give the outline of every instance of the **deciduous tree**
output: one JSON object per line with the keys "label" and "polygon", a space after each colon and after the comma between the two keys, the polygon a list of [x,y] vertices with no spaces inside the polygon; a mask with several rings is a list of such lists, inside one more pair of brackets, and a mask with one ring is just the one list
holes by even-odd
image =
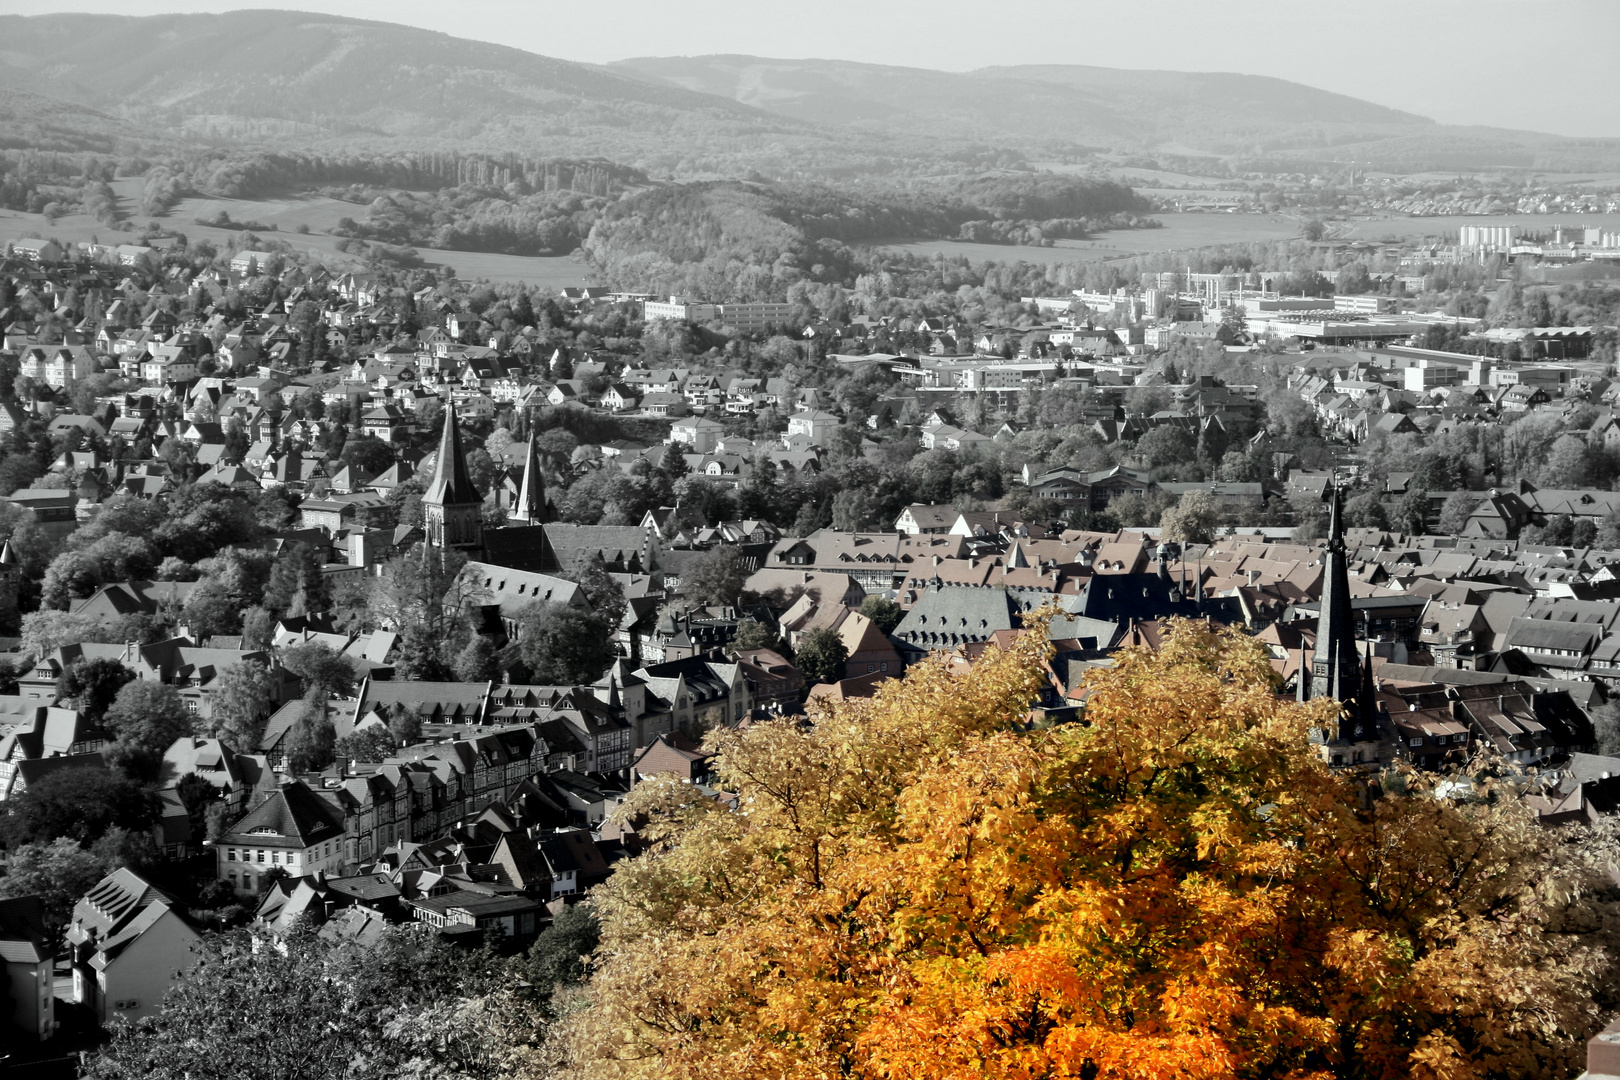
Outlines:
{"label": "deciduous tree", "polygon": [[1122,649],[1112,667],[1089,673],[1086,724],[1023,731],[1048,655],[1039,633],[983,655],[965,676],[928,662],[868,699],[825,708],[807,726],[785,721],[710,733],[721,784],[748,812],[732,813],[683,783],[639,784],[621,811],[641,821],[653,852],[624,866],[592,897],[604,928],[588,1002],[570,1021],[576,1075],[584,1077],[1222,1077],[1537,1077],[1564,1074],[1617,1003],[1604,923],[1617,911],[1605,868],[1615,854],[1613,830],[1564,838],[1542,827],[1513,789],[1472,773],[1474,797],[1460,801],[1417,773],[1387,776],[1380,798],[1323,764],[1307,734],[1337,721],[1334,701],[1297,705],[1280,696],[1266,649],[1244,634],[1177,622],[1159,650]]}
{"label": "deciduous tree", "polygon": [[860,613],[870,619],[882,633],[887,634],[892,632],[904,616],[904,612],[898,603],[891,599],[877,595],[870,595],[863,600],[859,609]]}
{"label": "deciduous tree", "polygon": [[531,678],[538,682],[562,685],[594,682],[614,661],[614,652],[611,642],[612,628],[600,616],[561,604],[543,602],[522,610],[517,619],[517,652],[522,661],[530,670]]}
{"label": "deciduous tree", "polygon": [[810,685],[835,682],[843,678],[849,651],[837,633],[824,627],[809,631],[804,635],[794,655],[794,665]]}
{"label": "deciduous tree", "polygon": [[206,730],[211,737],[218,738],[237,753],[250,754],[257,752],[264,727],[264,721],[275,706],[276,677],[263,662],[245,660],[225,667],[219,674],[218,687],[212,698],[210,717],[206,723]]}
{"label": "deciduous tree", "polygon": [[50,843],[64,836],[82,845],[90,845],[115,826],[130,829],[146,829],[156,820],[161,808],[154,792],[107,768],[84,766],[51,771],[7,800],[5,816],[0,816],[0,833],[11,847],[33,843]]}
{"label": "deciduous tree", "polygon": [[58,695],[71,700],[82,716],[93,725],[100,724],[121,688],[136,677],[135,673],[118,661],[103,656],[69,664],[58,678],[56,686]]}
{"label": "deciduous tree", "polygon": [[137,680],[125,684],[118,692],[105,717],[105,726],[114,741],[106,752],[107,762],[140,781],[156,779],[164,754],[177,738],[193,733],[193,720],[175,687],[153,681]]}

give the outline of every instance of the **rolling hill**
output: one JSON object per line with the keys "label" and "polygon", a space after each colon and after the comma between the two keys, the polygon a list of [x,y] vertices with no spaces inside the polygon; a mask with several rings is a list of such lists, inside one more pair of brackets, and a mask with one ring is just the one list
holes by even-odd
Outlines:
{"label": "rolling hill", "polygon": [[788,118],[824,125],[839,124],[874,133],[1011,143],[1032,152],[1071,145],[1300,161],[1356,161],[1410,169],[1487,167],[1596,168],[1620,165],[1620,140],[1578,140],[1534,133],[1441,125],[1427,118],[1281,79],[1239,74],[1114,69],[1076,65],[1036,65],[987,68],[961,73],[830,60],[789,60],[733,55],[645,57],[611,63],[607,69],[673,88],[725,97]]}
{"label": "rolling hill", "polygon": [[993,67],[965,73],[825,60],[779,60],[751,56],[649,57],[593,66],[390,23],[292,11],[247,10],[221,14],[0,16],[0,146],[123,147],[141,139],[158,151],[187,139],[202,144],[341,152],[449,149],[542,157],[607,158],[657,174],[691,178],[760,175],[803,179],[888,174],[914,177],[997,165],[1003,149],[1038,158],[1101,149],[1231,157],[1295,167],[1326,160],[1411,169],[1487,167],[1594,168],[1620,166],[1620,140],[1573,140],[1530,133],[1448,127],[1416,115],[1279,79],[1236,74],[1122,70],[1074,65]]}
{"label": "rolling hill", "polygon": [[722,152],[742,140],[764,138],[826,142],[805,125],[720,97],[659,86],[585,65],[395,24],[285,11],[251,10],[226,13],[130,17],[74,14],[0,17],[0,86],[47,95],[149,126],[221,141],[308,145],[438,144],[548,155],[589,156],[604,153],[629,162],[679,146],[684,153]]}
{"label": "rolling hill", "polygon": [[679,89],[729,97],[762,110],[818,124],[846,124],[884,131],[904,130],[933,136],[997,140],[1012,136],[1096,145],[1147,147],[1170,141],[1193,145],[1232,135],[1279,132],[1305,124],[1322,132],[1346,127],[1383,132],[1434,126],[1424,118],[1277,79],[1240,75],[1118,70],[1078,66],[999,67],[961,74],[923,69],[822,60],[776,60],[747,56],[635,58],[609,65],[609,69]]}
{"label": "rolling hill", "polygon": [[185,140],[79,104],[11,87],[0,86],[0,149],[33,150],[70,153],[81,152],[114,155],[154,149],[181,149],[189,145]]}

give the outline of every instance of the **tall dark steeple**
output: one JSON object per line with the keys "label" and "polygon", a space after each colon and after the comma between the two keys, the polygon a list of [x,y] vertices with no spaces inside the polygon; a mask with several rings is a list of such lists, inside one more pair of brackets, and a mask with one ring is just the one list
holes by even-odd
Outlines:
{"label": "tall dark steeple", "polygon": [[1326,493],[1331,502],[1328,540],[1316,638],[1311,671],[1311,697],[1332,697],[1346,702],[1357,695],[1360,684],[1359,661],[1348,580],[1347,556],[1342,531],[1342,492],[1335,483]]}
{"label": "tall dark steeple", "polygon": [[444,424],[432,478],[423,497],[424,521],[428,545],[439,548],[481,549],[483,545],[482,498],[471,481],[461,443],[455,407],[446,402]]}
{"label": "tall dark steeple", "polygon": [[544,478],[536,445],[535,431],[531,428],[527,450],[526,463],[519,493],[509,518],[514,524],[537,525],[545,522],[547,509]]}
{"label": "tall dark steeple", "polygon": [[1329,531],[1315,645],[1305,690],[1306,672],[1300,671],[1300,699],[1328,697],[1338,700],[1344,707],[1336,736],[1324,740],[1330,743],[1345,744],[1379,740],[1381,734],[1371,676],[1371,658],[1363,658],[1358,647],[1348,582],[1347,554],[1342,531],[1342,491],[1335,482],[1324,495],[1330,502]]}

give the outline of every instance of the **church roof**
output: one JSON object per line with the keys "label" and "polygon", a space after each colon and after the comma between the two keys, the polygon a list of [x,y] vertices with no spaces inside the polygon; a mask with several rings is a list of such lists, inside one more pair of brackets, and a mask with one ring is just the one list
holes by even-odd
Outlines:
{"label": "church roof", "polygon": [[446,402],[444,424],[432,478],[423,497],[424,502],[445,505],[481,503],[482,499],[471,480],[461,442],[454,403]]}
{"label": "church roof", "polygon": [[537,523],[544,521],[547,506],[546,502],[543,473],[541,469],[536,443],[536,432],[531,428],[527,449],[526,462],[520,490],[511,515],[516,518]]}

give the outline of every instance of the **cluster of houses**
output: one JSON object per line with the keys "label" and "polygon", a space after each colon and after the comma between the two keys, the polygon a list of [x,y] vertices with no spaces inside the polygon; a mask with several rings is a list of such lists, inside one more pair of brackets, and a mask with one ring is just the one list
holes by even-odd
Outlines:
{"label": "cluster of houses", "polygon": [[[1618,391],[1600,365],[1505,361],[1394,344],[1381,350],[1324,355],[1301,363],[1290,378],[1290,387],[1312,406],[1325,433],[1348,444],[1360,444],[1373,435],[1434,434],[1471,426],[1497,426],[1543,410],[1565,416],[1583,404],[1611,404]],[[1606,418],[1588,437],[1607,447],[1620,443],[1620,431]],[[1560,333],[1583,328],[1551,328],[1547,333]]]}
{"label": "cluster of houses", "polygon": [[[489,448],[500,526],[473,482],[460,422],[569,403],[668,424],[666,439],[582,445],[565,466],[575,474],[639,465],[734,487],[764,464],[787,476],[815,470],[847,421],[818,389],[695,367],[652,368],[552,347],[535,328],[492,328],[435,288],[405,297],[366,275],[287,270],[273,253],[242,252],[228,266],[172,278],[150,252],[75,264],[36,244],[0,263],[13,295],[0,323],[24,384],[0,409],[0,438],[26,424],[79,433],[41,482],[9,500],[62,536],[115,494],[158,500],[188,482],[293,493],[300,519],[270,542],[314,547],[329,574],[362,574],[417,541],[467,556],[456,589],[478,630],[504,645],[536,601],[590,607],[568,568],[599,560],[626,597],[613,664],[589,685],[414,681],[395,677],[399,627],[353,635],[319,612],[283,618],[269,650],[180,633],[154,644],[78,642],[17,659],[16,692],[0,697],[0,806],[57,769],[105,768],[99,734],[55,690],[72,664],[106,658],[178,689],[189,712],[207,720],[226,668],[252,660],[272,672],[263,735],[251,748],[188,735],[167,751],[155,842],[173,865],[197,862],[272,935],[301,921],[362,942],[397,924],[459,940],[524,942],[639,847],[635,823],[613,815],[632,785],[671,772],[722,802],[703,732],[865,696],[938,652],[963,669],[1050,608],[1056,650],[1034,710],[1060,722],[1084,715],[1084,674],[1127,646],[1158,647],[1171,617],[1244,626],[1267,645],[1286,693],[1339,699],[1346,721],[1314,735],[1324,762],[1341,769],[1442,768],[1486,749],[1547,772],[1539,798],[1550,822],[1613,809],[1591,717],[1620,678],[1618,552],[1529,545],[1519,530],[1556,514],[1609,515],[1609,492],[1494,491],[1461,537],[1416,536],[1344,528],[1330,475],[1250,482],[1170,482],[1140,469],[1031,465],[1020,479],[1043,502],[1095,512],[1124,497],[1204,495],[1229,510],[1313,490],[1333,503],[1327,544],[1294,543],[1283,530],[1234,531],[1209,544],[1162,543],[1154,530],[1084,531],[1003,511],[911,504],[887,531],[787,535],[767,521],[700,521],[685,507],[661,507],[631,526],[559,522],[535,436]],[[1085,420],[1105,443],[1129,442],[1168,424],[1197,440],[1260,420],[1257,390],[1206,376],[1166,389],[1169,405],[1149,415],[1126,415],[1123,392],[1140,375],[1146,332],[1100,328],[1073,317],[1035,331],[859,317],[843,327],[812,323],[803,334],[835,348],[912,338],[913,354],[837,354],[841,363],[886,366],[906,390],[878,402],[852,446],[889,423],[915,431],[922,448],[960,450],[1016,436],[1014,424],[976,431],[962,403],[1011,404],[1031,386],[1066,380],[1091,387]],[[1294,388],[1346,442],[1498,417],[1607,390],[1567,368],[1455,361],[1401,348],[1303,357]],[[153,1012],[205,924],[174,892],[121,868],[82,898],[67,929],[76,1000],[99,1021]],[[376,729],[403,744],[378,762],[346,757],[315,773],[291,769],[288,738],[310,703],[278,654],[316,641],[349,658],[360,676],[355,692],[319,701],[340,740]],[[53,1031],[50,934],[37,900],[0,902],[0,935],[15,1023],[43,1038]],[[191,583],[132,580],[104,584],[72,607],[90,617],[179,611]],[[673,609],[685,574],[717,547],[738,551],[747,604]],[[213,302],[215,291],[278,272],[289,293],[262,312],[229,320]],[[335,467],[325,450],[338,421],[394,449],[387,468]],[[373,514],[399,485],[424,481],[420,528],[377,525]],[[808,679],[793,658],[809,634],[841,642],[842,667]],[[1094,313],[1139,322],[1150,306],[1137,293],[1079,298]],[[222,794],[205,822],[181,796],[183,778],[197,776]],[[772,408],[786,419],[779,436],[740,437],[738,421]],[[18,559],[0,548],[0,590],[16,595]],[[202,296],[183,317],[148,298]],[[599,290],[571,290],[563,305],[615,302]],[[872,596],[898,603],[899,622],[879,624]],[[404,309],[418,312],[426,329],[403,333]],[[176,440],[184,455],[135,454]],[[1591,436],[1620,443],[1620,422]]]}

